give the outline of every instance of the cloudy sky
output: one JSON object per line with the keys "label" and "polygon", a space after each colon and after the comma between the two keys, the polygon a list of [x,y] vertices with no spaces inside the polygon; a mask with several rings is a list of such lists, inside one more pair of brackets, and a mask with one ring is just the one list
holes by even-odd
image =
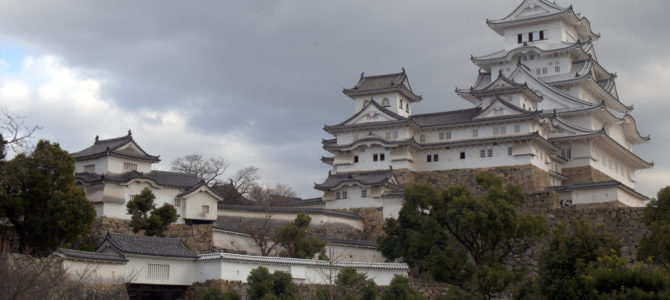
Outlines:
{"label": "cloudy sky", "polygon": [[[469,60],[470,54],[481,55],[500,50],[503,40],[486,26],[485,19],[505,17],[521,0],[419,1],[382,0],[306,1],[280,0],[191,2],[187,1],[30,1],[0,0],[0,106],[25,117],[27,123],[43,126],[37,137],[59,142],[63,148],[73,152],[89,146],[96,135],[106,138],[124,135],[130,128],[143,149],[164,159],[157,167],[166,170],[174,158],[192,153],[223,157],[232,162],[231,172],[248,165],[258,166],[265,184],[288,183],[303,197],[319,196],[311,187],[325,178],[329,168],[318,160],[325,153],[320,146],[323,125],[338,123],[353,114],[353,104],[340,90],[354,85],[363,71],[367,74],[396,72],[405,66],[414,90],[425,99],[413,108],[416,114],[469,107],[453,93],[454,87],[470,87],[478,70]],[[599,61],[610,71],[618,73],[617,87],[623,103],[635,105],[634,115],[642,135],[651,134],[652,142],[635,148],[642,157],[656,162],[654,169],[638,173],[640,191],[650,196],[670,181],[670,144],[669,96],[670,92],[670,1],[574,0],[575,10],[588,17],[602,39],[596,44]],[[566,6],[572,3],[560,0],[558,4]]]}

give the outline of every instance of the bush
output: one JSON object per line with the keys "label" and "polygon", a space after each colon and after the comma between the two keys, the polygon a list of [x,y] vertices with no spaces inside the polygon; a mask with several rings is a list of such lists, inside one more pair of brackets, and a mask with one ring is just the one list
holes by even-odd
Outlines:
{"label": "bush", "polygon": [[232,290],[224,293],[218,288],[214,286],[210,286],[199,298],[199,300],[241,300],[240,296],[236,291]]}
{"label": "bush", "polygon": [[297,286],[292,281],[291,275],[285,272],[277,271],[271,274],[269,272],[267,268],[261,266],[251,271],[250,275],[247,278],[248,287],[247,291],[251,299],[280,299],[284,300],[299,299],[299,292]]}
{"label": "bush", "polygon": [[385,289],[384,290],[381,297],[382,300],[395,300],[399,299],[416,300],[423,300],[428,298],[422,295],[418,291],[411,287],[409,279],[403,276],[395,275],[391,282],[390,286]]}

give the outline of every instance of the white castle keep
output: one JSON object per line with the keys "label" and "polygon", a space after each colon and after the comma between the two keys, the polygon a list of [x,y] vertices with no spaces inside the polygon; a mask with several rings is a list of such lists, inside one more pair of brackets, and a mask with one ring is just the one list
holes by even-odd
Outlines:
{"label": "white castle keep", "polygon": [[565,8],[545,0],[525,0],[504,18],[486,21],[488,26],[505,39],[505,49],[484,56],[472,56],[471,60],[480,69],[472,87],[456,89],[456,94],[473,105],[470,109],[423,114],[412,114],[412,106],[423,100],[412,89],[406,72],[371,76],[362,74],[357,85],[342,92],[353,100],[355,113],[343,122],[323,128],[334,138],[323,140],[323,148],[333,155],[321,159],[333,168],[325,182],[314,186],[323,191],[322,204],[327,208],[384,207],[384,217],[396,216],[403,196],[397,172],[440,174],[452,170],[522,167],[536,173],[533,191],[556,190],[562,202],[578,205],[603,204],[641,207],[648,198],[635,191],[636,170],[650,168],[654,165],[633,153],[633,145],[648,142],[650,138],[641,135],[631,114],[633,107],[619,100],[615,82],[616,76],[598,62],[594,44],[601,36],[592,31],[589,20],[574,12],[572,6]]}

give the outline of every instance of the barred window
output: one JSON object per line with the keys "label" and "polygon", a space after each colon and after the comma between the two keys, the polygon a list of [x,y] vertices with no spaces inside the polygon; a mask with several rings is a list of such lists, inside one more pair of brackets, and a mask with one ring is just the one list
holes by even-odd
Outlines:
{"label": "barred window", "polygon": [[394,139],[397,139],[398,137],[398,131],[396,130],[395,132],[394,130],[392,134]]}
{"label": "barred window", "polygon": [[341,199],[341,193],[340,192],[336,192],[335,195],[335,199]]}
{"label": "barred window", "polygon": [[202,214],[205,215],[209,214],[209,205],[203,205],[202,208]]}
{"label": "barred window", "polygon": [[175,198],[175,207],[179,208],[180,206],[181,208],[182,200],[181,198],[177,198],[176,200]]}
{"label": "barred window", "polygon": [[488,157],[492,157],[492,149],[488,149],[487,151],[487,155]]}
{"label": "barred window", "polygon": [[510,155],[510,157],[513,153],[513,149],[514,148],[510,147],[508,149],[508,155]]}
{"label": "barred window", "polygon": [[91,173],[95,173],[95,165],[93,164],[89,165],[84,166],[84,172]]}
{"label": "barred window", "polygon": [[486,157],[486,150],[482,149],[481,151],[480,149],[480,157],[482,158]]}
{"label": "barred window", "polygon": [[419,138],[420,142],[425,142],[425,134],[424,136],[423,134],[419,136]]}
{"label": "barred window", "polygon": [[347,191],[343,191],[342,194],[342,199],[346,199],[348,198]]}
{"label": "barred window", "polygon": [[124,166],[123,169],[127,171],[136,170],[137,170],[137,164],[132,163],[124,162]]}
{"label": "barred window", "polygon": [[478,129],[473,129],[472,132],[472,136],[474,137],[478,137]]}
{"label": "barred window", "polygon": [[515,125],[514,127],[514,131],[515,133],[519,133],[520,131],[520,125]]}
{"label": "barred window", "polygon": [[361,192],[361,196],[362,198],[366,198],[367,196],[367,191],[366,189],[362,189]]}
{"label": "barred window", "polygon": [[148,264],[147,273],[147,278],[150,279],[169,279],[169,265],[155,264]]}

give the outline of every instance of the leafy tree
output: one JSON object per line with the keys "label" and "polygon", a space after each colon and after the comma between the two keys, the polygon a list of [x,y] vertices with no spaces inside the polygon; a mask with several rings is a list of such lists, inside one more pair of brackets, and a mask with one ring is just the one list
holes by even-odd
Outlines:
{"label": "leafy tree", "polygon": [[74,242],[82,235],[88,233],[95,218],[95,211],[92,204],[86,198],[83,191],[75,187],[74,176],[74,159],[56,143],[40,140],[31,154],[20,154],[10,161],[4,161],[0,163],[0,170],[2,174],[0,181],[0,218],[5,218],[12,226],[3,226],[2,232],[6,234],[12,231],[18,236],[20,244],[20,251],[41,255],[49,254],[65,242]]}
{"label": "leafy tree", "polygon": [[273,240],[280,244],[285,250],[283,256],[298,258],[313,258],[315,254],[320,253],[322,257],[326,254],[324,250],[326,243],[315,237],[308,236],[307,231],[312,217],[302,212],[297,215],[295,220],[284,227],[276,231]]}
{"label": "leafy tree", "polygon": [[388,287],[384,289],[381,296],[381,300],[395,300],[399,299],[414,300],[422,300],[427,298],[411,287],[409,279],[403,276],[395,275]]}
{"label": "leafy tree", "polygon": [[573,219],[568,223],[560,223],[552,233],[548,246],[541,252],[539,263],[539,279],[542,292],[548,299],[573,299],[586,297],[587,289],[580,279],[589,263],[597,260],[598,257],[612,251],[617,254],[620,249],[620,243],[613,235],[594,231],[586,221]]}
{"label": "leafy tree", "polygon": [[291,275],[285,272],[277,271],[271,274],[269,272],[267,268],[261,266],[252,270],[247,278],[248,287],[247,291],[251,299],[284,299],[288,300],[293,299],[299,299],[299,291],[296,285],[292,281]]}
{"label": "leafy tree", "polygon": [[640,240],[640,247],[638,251],[638,260],[643,261],[650,257],[654,263],[663,264],[666,268],[670,268],[670,186],[662,189],[657,193],[657,199],[652,199],[650,203],[644,210],[643,221],[649,230],[647,235]]}
{"label": "leafy tree", "polygon": [[377,298],[378,288],[374,281],[367,278],[365,274],[359,273],[354,268],[346,267],[341,269],[337,275],[335,282],[334,292],[330,293],[327,289],[320,290],[317,299],[367,300],[373,300]]}
{"label": "leafy tree", "polygon": [[584,283],[587,299],[670,299],[670,277],[662,270],[644,263],[637,263],[633,265],[629,265],[627,259],[618,256],[614,250],[611,250],[609,254],[600,257],[595,261],[591,261],[583,274],[579,277]]}
{"label": "leafy tree", "polygon": [[405,191],[405,200],[397,221],[388,220],[384,228],[385,234],[379,241],[382,253],[390,260],[401,258],[420,272],[427,272],[436,280],[458,286],[468,293],[474,293],[485,299],[511,292],[524,278],[525,270],[517,266],[505,267],[503,263],[513,255],[521,255],[538,241],[546,229],[543,218],[526,213],[519,213],[518,209],[526,200],[518,185],[503,185],[501,179],[488,172],[482,172],[475,177],[477,183],[485,191],[479,195],[474,195],[465,187],[454,186],[439,194],[428,185],[415,185],[407,187]]}
{"label": "leafy tree", "polygon": [[155,196],[150,189],[144,188],[141,193],[126,203],[127,212],[132,216],[131,219],[130,226],[135,233],[144,230],[147,236],[163,236],[164,233],[169,225],[177,220],[178,216],[175,207],[167,203],[163,204],[160,208],[156,208],[154,202]]}
{"label": "leafy tree", "polygon": [[211,286],[197,299],[202,300],[241,300],[240,296],[236,291],[232,290],[227,292],[223,292],[218,288],[214,286]]}

